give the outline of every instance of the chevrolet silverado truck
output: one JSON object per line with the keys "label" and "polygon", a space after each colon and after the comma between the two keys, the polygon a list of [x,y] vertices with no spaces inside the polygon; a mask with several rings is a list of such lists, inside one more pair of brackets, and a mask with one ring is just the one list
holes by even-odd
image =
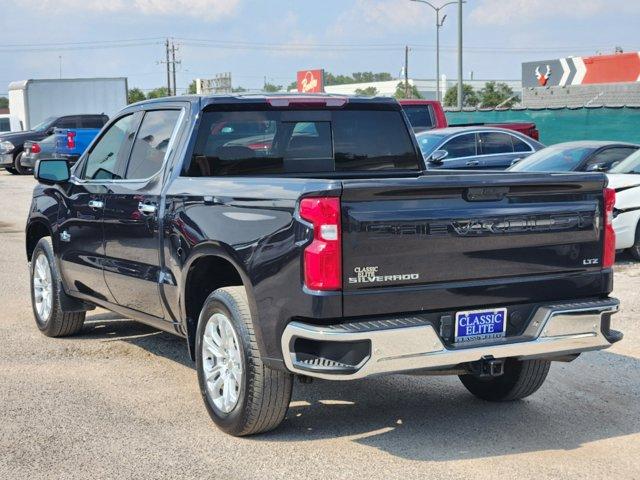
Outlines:
{"label": "chevrolet silverado truck", "polygon": [[86,311],[98,306],[184,338],[196,370],[204,405],[216,425],[232,435],[247,435],[274,429],[286,417],[294,376],[341,381],[394,373],[458,375],[469,392],[488,401],[516,400],[532,394],[542,385],[553,361],[569,362],[583,352],[607,348],[623,336],[609,325],[619,301],[611,297],[615,239],[611,223],[615,196],[602,173],[562,174],[428,171],[401,105],[392,99],[327,96],[247,96],[174,97],[133,104],[114,116],[71,170],[64,160],[40,159],[35,168],[36,185],[26,227],[26,254],[30,266],[32,303],[36,324],[45,335],[57,337],[81,333]]}

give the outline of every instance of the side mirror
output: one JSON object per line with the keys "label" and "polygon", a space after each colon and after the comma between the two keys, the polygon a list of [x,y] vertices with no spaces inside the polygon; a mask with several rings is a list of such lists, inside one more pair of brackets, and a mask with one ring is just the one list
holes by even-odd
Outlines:
{"label": "side mirror", "polygon": [[596,164],[592,164],[587,167],[586,171],[591,172],[603,172],[607,170],[607,168],[603,165],[605,164],[598,163],[594,163]]}
{"label": "side mirror", "polygon": [[428,159],[430,163],[438,164],[442,164],[444,159],[448,156],[448,152],[445,150],[437,150],[432,153]]}
{"label": "side mirror", "polygon": [[70,170],[67,161],[63,159],[40,159],[37,163],[34,169],[34,177],[41,183],[50,185],[66,183],[70,178]]}
{"label": "side mirror", "polygon": [[55,133],[55,129],[54,127],[50,127],[50,128],[46,130],[45,134],[48,136],[49,136]]}

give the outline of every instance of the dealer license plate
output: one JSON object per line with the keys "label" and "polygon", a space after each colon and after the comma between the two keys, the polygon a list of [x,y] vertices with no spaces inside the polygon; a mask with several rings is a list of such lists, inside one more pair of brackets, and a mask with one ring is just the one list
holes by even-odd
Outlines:
{"label": "dealer license plate", "polygon": [[457,312],[455,318],[455,342],[459,343],[476,341],[500,338],[505,336],[507,323],[507,308],[497,308],[495,309],[488,309]]}

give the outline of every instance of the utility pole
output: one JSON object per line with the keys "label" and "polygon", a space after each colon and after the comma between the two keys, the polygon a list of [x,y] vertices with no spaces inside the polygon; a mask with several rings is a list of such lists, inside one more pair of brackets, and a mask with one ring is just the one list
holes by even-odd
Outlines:
{"label": "utility pole", "polygon": [[165,42],[165,47],[166,61],[155,62],[158,64],[166,64],[167,86],[167,96],[177,95],[176,80],[176,65],[181,64],[181,60],[176,60],[176,50],[178,50],[174,42],[167,38]]}
{"label": "utility pole", "polygon": [[404,78],[405,84],[404,93],[405,98],[409,98],[409,93],[408,72],[408,67],[409,51],[409,47],[405,45],[405,61],[404,74],[405,80]]}
{"label": "utility pole", "polygon": [[59,78],[62,79],[62,55],[59,55]]}
{"label": "utility pole", "polygon": [[175,56],[176,49],[175,42],[172,42],[172,48],[171,46],[172,53],[172,57],[173,77],[173,96],[177,95],[176,74],[176,65],[177,63],[181,63],[180,61],[176,61],[176,54]]}
{"label": "utility pole", "polygon": [[463,0],[458,0],[458,92],[457,96],[458,104],[458,109],[462,111],[463,101],[463,61],[462,54],[463,48],[463,29],[462,25],[463,17]]}
{"label": "utility pole", "polygon": [[170,65],[170,52],[169,39],[167,38],[165,43],[166,51],[166,63],[167,85],[167,95],[170,96],[171,94],[171,86]]}

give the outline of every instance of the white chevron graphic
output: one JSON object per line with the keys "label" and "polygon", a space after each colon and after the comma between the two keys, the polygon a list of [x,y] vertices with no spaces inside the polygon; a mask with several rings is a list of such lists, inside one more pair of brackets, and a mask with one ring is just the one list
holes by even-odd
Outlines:
{"label": "white chevron graphic", "polygon": [[573,79],[571,85],[581,85],[586,74],[586,67],[582,57],[574,57],[573,59],[576,69],[576,74]]}
{"label": "white chevron graphic", "polygon": [[563,71],[562,77],[561,78],[559,82],[559,86],[565,86],[569,75],[570,73],[570,69],[566,58],[561,58],[560,61]]}

